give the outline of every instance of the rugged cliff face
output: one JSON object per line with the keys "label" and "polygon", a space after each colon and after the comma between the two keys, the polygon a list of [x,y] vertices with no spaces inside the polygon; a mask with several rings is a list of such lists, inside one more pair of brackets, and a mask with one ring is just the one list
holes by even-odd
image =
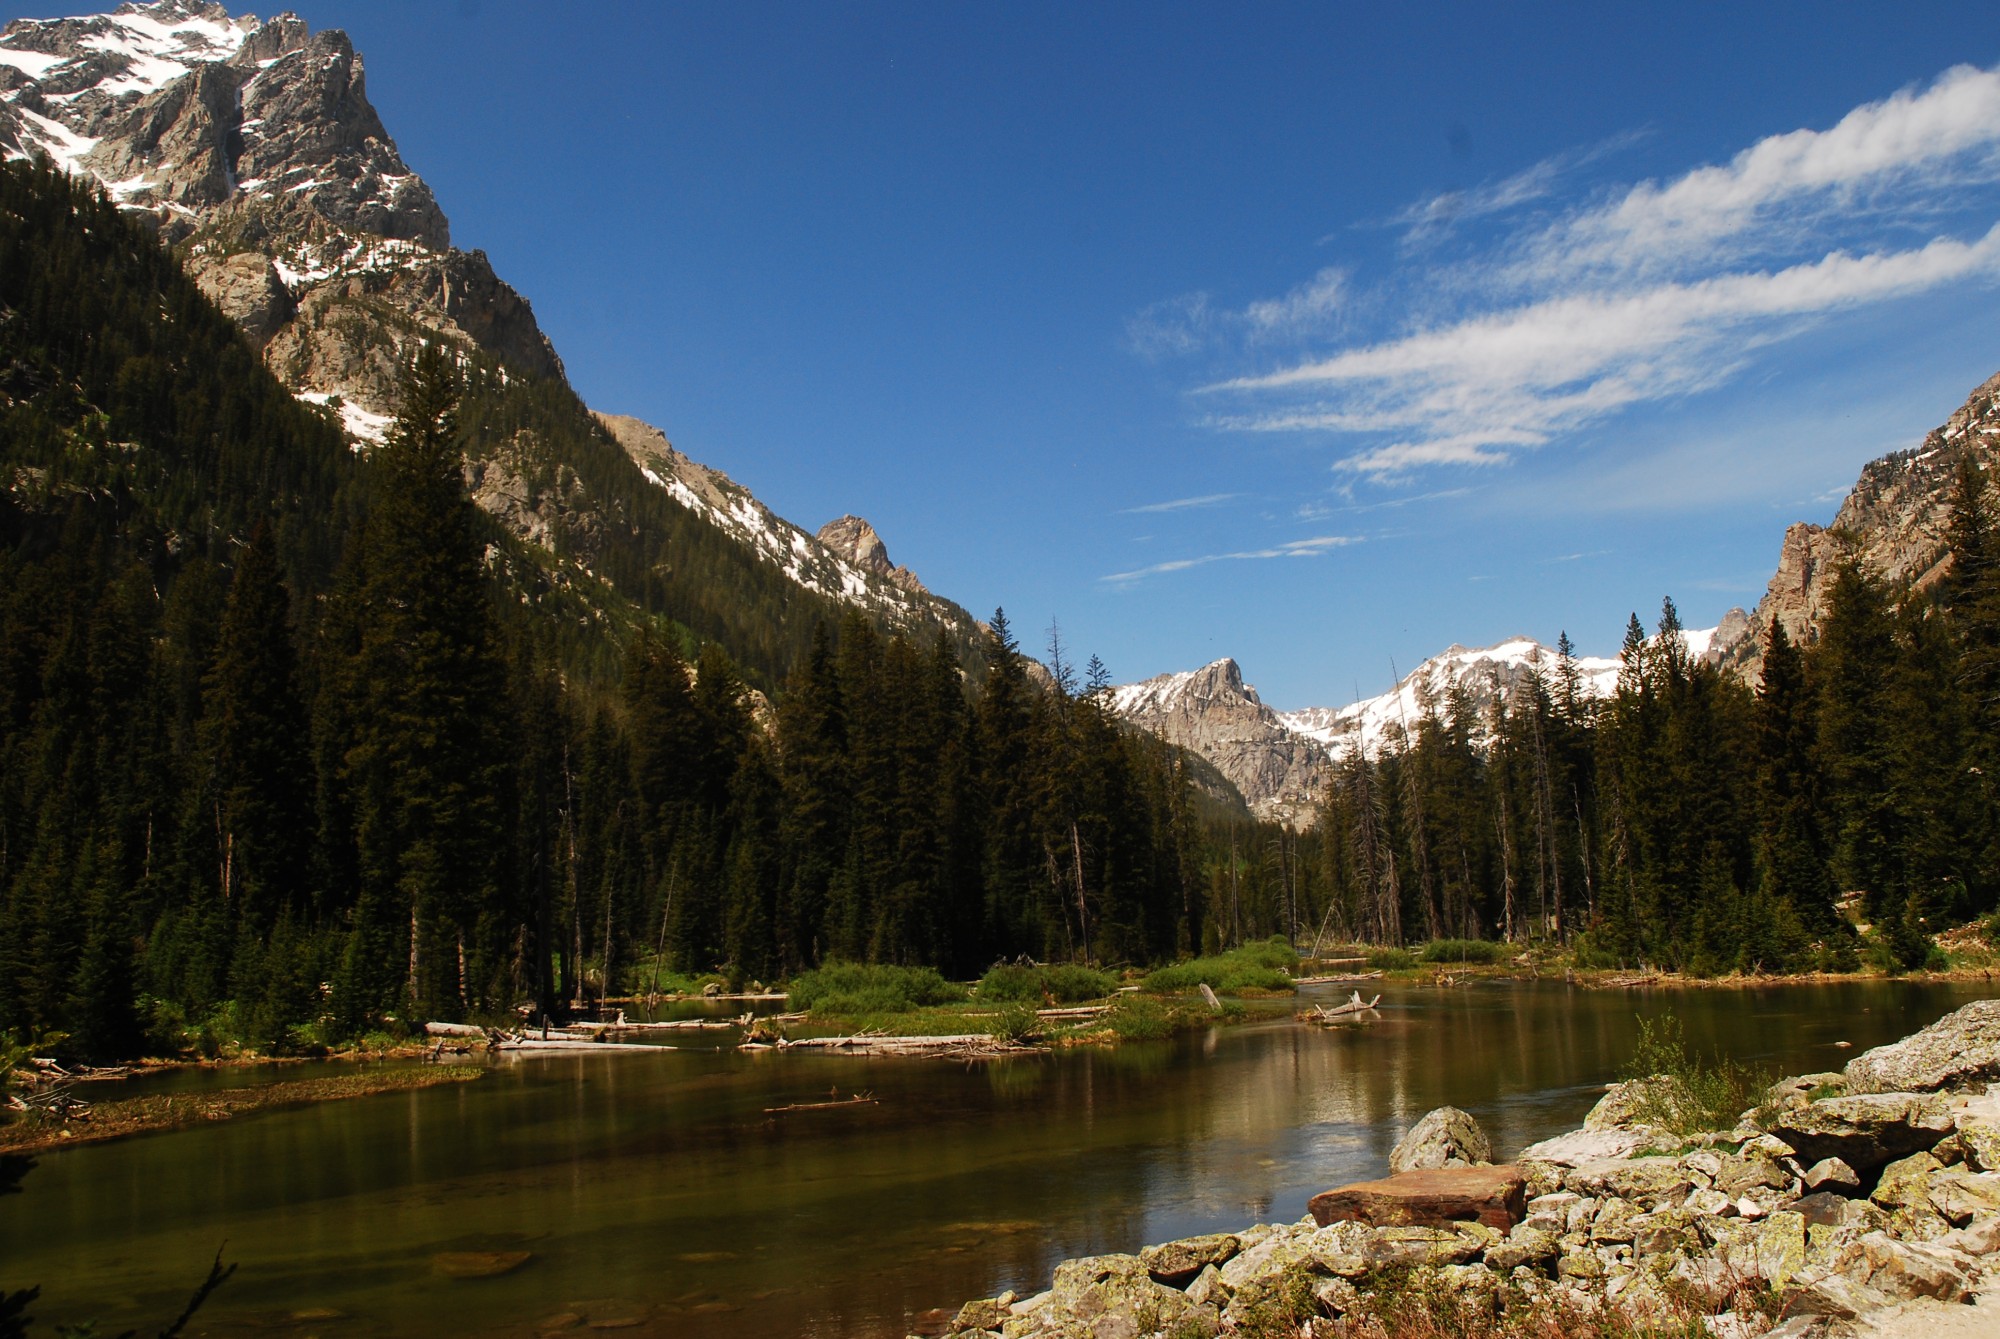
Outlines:
{"label": "rugged cliff face", "polygon": [[10,23],[0,38],[0,143],[14,154],[45,152],[73,172],[96,178],[122,205],[149,213],[212,299],[237,321],[295,393],[338,409],[351,435],[377,441],[392,411],[397,351],[414,335],[440,335],[484,351],[521,376],[561,377],[561,365],[525,301],[495,275],[483,254],[452,248],[448,222],[425,183],[408,169],[367,97],[364,64],[341,31],[312,32],[289,13],[266,23],[189,0],[164,0],[83,18]]}
{"label": "rugged cliff face", "polygon": [[892,564],[884,542],[869,522],[857,516],[844,515],[822,527],[815,538],[858,567],[883,577],[905,590],[915,593],[924,593],[926,589],[911,569]]}
{"label": "rugged cliff face", "polygon": [[1969,450],[1982,469],[1991,471],[2000,457],[2000,374],[1984,382],[1946,422],[1929,433],[1918,447],[1885,456],[1867,464],[1828,528],[1800,522],[1787,528],[1775,573],[1765,594],[1747,620],[1719,629],[1717,649],[1725,666],[1753,682],[1759,674],[1773,616],[1794,642],[1811,645],[1824,622],[1830,590],[1841,562],[1851,556],[1895,589],[1926,589],[1948,570],[1946,531],[1958,461]]}
{"label": "rugged cliff face", "polygon": [[847,604],[920,636],[942,629],[967,649],[980,644],[977,623],[890,562],[865,521],[835,522],[831,545],[775,516],[743,488],[673,449],[659,430],[627,418],[588,415],[568,392],[563,367],[525,299],[497,276],[483,253],[453,247],[449,223],[429,187],[407,167],[367,95],[364,62],[341,31],[312,32],[293,14],[262,21],[195,0],[159,0],[82,18],[13,21],[0,34],[0,148],[13,157],[46,154],[74,174],[93,178],[125,208],[147,214],[193,276],[299,399],[323,406],[360,450],[383,440],[394,410],[398,368],[416,341],[444,340],[504,388],[475,411],[466,479],[477,504],[534,549],[541,577],[601,606],[623,602],[677,618],[775,673],[804,641],[797,626]]}
{"label": "rugged cliff face", "polygon": [[1130,723],[1208,760],[1237,788],[1256,816],[1304,826],[1330,772],[1329,760],[1321,745],[1290,730],[1245,681],[1234,659],[1222,659],[1196,671],[1166,675],[1113,690],[1111,710]]}

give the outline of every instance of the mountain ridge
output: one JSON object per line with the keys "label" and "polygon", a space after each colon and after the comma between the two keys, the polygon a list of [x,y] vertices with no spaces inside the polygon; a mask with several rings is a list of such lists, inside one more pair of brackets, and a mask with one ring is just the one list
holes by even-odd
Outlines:
{"label": "mountain ridge", "polygon": [[974,663],[984,648],[978,621],[955,603],[932,594],[903,569],[881,569],[778,517],[728,477],[675,451],[651,425],[584,411],[528,300],[497,275],[483,252],[454,246],[449,221],[427,184],[408,167],[367,96],[365,62],[338,28],[314,33],[291,12],[263,20],[195,0],[153,0],[79,18],[13,20],[0,34],[0,150],[13,159],[45,154],[67,171],[96,183],[125,210],[146,215],[195,280],[297,398],[320,409],[361,451],[381,442],[393,418],[399,369],[417,343],[440,338],[489,371],[493,389],[467,418],[466,480],[477,505],[510,533],[539,552],[544,578],[599,606],[595,619],[608,629],[630,623],[619,604],[680,623],[700,638],[718,638],[767,685],[786,673],[807,644],[810,623],[857,608],[881,626],[924,638],[941,631]]}

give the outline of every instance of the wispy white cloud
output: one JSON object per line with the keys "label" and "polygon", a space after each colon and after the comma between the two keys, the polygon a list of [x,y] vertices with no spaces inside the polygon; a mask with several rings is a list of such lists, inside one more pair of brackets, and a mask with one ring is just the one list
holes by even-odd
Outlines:
{"label": "wispy white cloud", "polygon": [[1286,542],[1263,548],[1210,554],[1189,558],[1170,560],[1125,572],[1110,574],[1099,578],[1100,582],[1114,584],[1130,584],[1152,576],[1188,570],[1219,562],[1313,557],[1344,547],[1360,543],[1362,539],[1352,536],[1324,535]]}
{"label": "wispy white cloud", "polygon": [[1126,321],[1126,345],[1149,361],[1188,356],[1216,346],[1220,342],[1238,340],[1254,345],[1293,342],[1326,336],[1340,329],[1350,297],[1348,272],[1342,267],[1327,267],[1279,297],[1253,301],[1240,309],[1218,308],[1206,293],[1190,293],[1153,304]]}
{"label": "wispy white cloud", "polygon": [[1510,212],[1552,195],[1563,176],[1646,138],[1644,130],[1625,133],[1586,148],[1553,155],[1507,177],[1467,189],[1442,192],[1408,206],[1391,216],[1388,223],[1403,230],[1402,245],[1407,250],[1416,250],[1452,231],[1459,224]]}
{"label": "wispy white cloud", "polygon": [[1165,513],[1216,506],[1236,499],[1242,495],[1238,493],[1218,493],[1177,499],[1125,508],[1120,514],[1131,515]]}
{"label": "wispy white cloud", "polygon": [[[1392,478],[1435,467],[1493,466],[1622,410],[1709,390],[1739,373],[1761,348],[1797,334],[1830,314],[1962,284],[2000,281],[2000,203],[1987,188],[2000,182],[2000,71],[1959,67],[1928,85],[1857,108],[1832,127],[1768,136],[1722,164],[1624,188],[1550,219],[1546,210],[1485,253],[1439,277],[1426,270],[1409,280],[1408,308],[1449,314],[1369,342],[1338,343],[1318,356],[1201,388],[1219,427],[1268,432],[1311,432],[1363,441],[1337,468],[1349,475]],[[1551,160],[1460,200],[1459,209],[1495,213],[1550,194],[1564,164]],[[1403,221],[1414,230],[1446,216],[1442,197],[1411,208]],[[1976,219],[1957,236],[1938,221]],[[1352,301],[1343,273],[1340,302]]]}

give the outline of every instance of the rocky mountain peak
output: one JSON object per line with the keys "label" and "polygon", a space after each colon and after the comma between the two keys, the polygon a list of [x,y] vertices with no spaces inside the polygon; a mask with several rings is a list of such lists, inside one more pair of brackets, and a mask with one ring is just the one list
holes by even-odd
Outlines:
{"label": "rocky mountain peak", "polygon": [[1109,710],[1128,722],[1210,761],[1234,785],[1257,816],[1305,826],[1330,770],[1327,755],[1319,745],[1289,729],[1244,680],[1238,663],[1225,657],[1197,670],[1164,675],[1113,690]]}
{"label": "rocky mountain peak", "polygon": [[1949,570],[1947,527],[1959,461],[1969,452],[1982,470],[1993,471],[2000,462],[2000,373],[1975,388],[1967,400],[1915,448],[1891,453],[1866,464],[1829,527],[1797,522],[1786,530],[1776,569],[1765,594],[1747,620],[1729,620],[1718,632],[1716,649],[1723,665],[1754,684],[1760,672],[1772,618],[1776,618],[1794,643],[1808,646],[1816,641],[1840,565],[1851,556],[1894,591],[1927,589]]}
{"label": "rocky mountain peak", "polygon": [[859,568],[876,574],[913,593],[923,593],[927,589],[910,569],[892,564],[885,544],[878,533],[867,520],[850,514],[842,516],[821,527],[816,537],[820,542]]}

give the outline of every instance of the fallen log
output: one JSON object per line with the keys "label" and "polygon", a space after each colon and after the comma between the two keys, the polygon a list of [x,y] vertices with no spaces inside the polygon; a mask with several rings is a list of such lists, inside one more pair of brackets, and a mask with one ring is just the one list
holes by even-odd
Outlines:
{"label": "fallen log", "polygon": [[677,1049],[671,1046],[642,1043],[624,1043],[572,1038],[505,1035],[490,1045],[492,1050],[514,1052],[558,1052],[576,1054],[591,1054],[609,1052],[665,1052]]}
{"label": "fallen log", "polygon": [[792,1039],[779,1039],[775,1044],[776,1050],[819,1049],[841,1054],[962,1056],[996,1054],[1029,1050],[1033,1048],[1001,1041],[987,1034],[959,1034],[939,1036],[891,1036],[884,1034],[868,1033],[850,1036]]}
{"label": "fallen log", "polygon": [[877,1105],[877,1100],[872,1095],[854,1094],[848,1098],[806,1103],[797,1103],[765,1108],[764,1113],[768,1115],[785,1114],[795,1112],[847,1108],[862,1105]]}

